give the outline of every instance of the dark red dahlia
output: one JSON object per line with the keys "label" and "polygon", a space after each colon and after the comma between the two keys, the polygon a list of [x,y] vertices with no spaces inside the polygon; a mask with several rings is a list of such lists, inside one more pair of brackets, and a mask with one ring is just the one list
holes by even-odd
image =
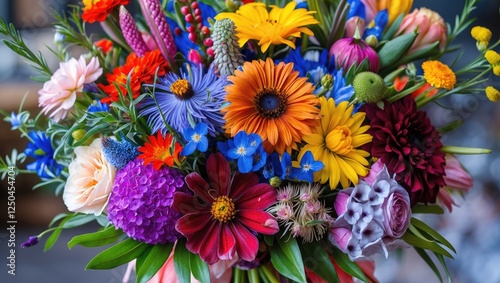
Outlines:
{"label": "dark red dahlia", "polygon": [[384,102],[384,109],[380,109],[375,103],[366,104],[362,110],[366,112],[367,118],[370,122],[368,133],[372,135],[373,139],[367,150],[375,157],[380,159],[387,167],[390,174],[396,174],[396,180],[409,192],[412,205],[418,202],[426,203],[434,203],[440,188],[445,186],[444,178],[445,154],[440,151],[442,144],[440,140],[440,134],[430,122],[425,112],[417,110],[415,101],[409,96],[392,103]]}

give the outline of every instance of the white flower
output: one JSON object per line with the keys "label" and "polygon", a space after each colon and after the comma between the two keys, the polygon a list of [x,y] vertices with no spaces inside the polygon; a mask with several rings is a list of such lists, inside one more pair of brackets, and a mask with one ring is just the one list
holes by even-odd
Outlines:
{"label": "white flower", "polygon": [[107,162],[102,152],[101,143],[101,139],[96,139],[88,146],[80,146],[75,148],[76,158],[69,164],[69,176],[67,180],[63,195],[63,200],[68,209],[73,212],[92,213],[97,216],[101,214],[105,208],[108,202],[109,196],[112,190],[115,177],[116,170],[114,166]]}
{"label": "white flower", "polygon": [[73,106],[76,100],[78,94],[82,92],[84,84],[91,83],[98,79],[102,72],[97,57],[93,57],[88,64],[82,55],[78,60],[72,58],[66,62],[60,63],[60,68],[54,73],[49,81],[45,82],[43,88],[39,92],[39,106],[43,108],[42,113],[47,114],[53,112],[48,116],[53,118],[56,123],[65,118],[69,111]]}

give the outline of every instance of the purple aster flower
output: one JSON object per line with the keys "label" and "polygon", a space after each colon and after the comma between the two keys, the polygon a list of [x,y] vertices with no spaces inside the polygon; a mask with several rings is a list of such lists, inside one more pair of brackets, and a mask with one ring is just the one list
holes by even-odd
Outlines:
{"label": "purple aster flower", "polygon": [[196,149],[202,152],[207,151],[208,147],[208,140],[206,136],[208,132],[207,124],[203,123],[197,123],[194,128],[189,127],[184,130],[183,135],[184,133],[184,138],[188,143],[184,147],[180,155],[186,156],[192,154]]}
{"label": "purple aster flower", "polygon": [[156,171],[151,164],[143,165],[142,160],[136,159],[130,162],[122,169],[117,172],[113,188],[108,205],[108,218],[117,228],[121,228],[127,235],[135,240],[151,244],[162,244],[175,242],[181,235],[176,231],[175,226],[177,220],[181,217],[180,213],[172,209],[173,197],[175,192],[187,192],[183,175],[175,169],[167,167],[163,167]]}
{"label": "purple aster flower", "polygon": [[23,152],[28,156],[36,159],[34,162],[27,165],[27,170],[34,171],[43,179],[50,179],[58,176],[63,168],[63,166],[57,163],[54,158],[54,150],[50,140],[45,133],[38,131],[39,132],[32,131],[28,133],[28,135],[31,141],[28,143],[27,147]]}
{"label": "purple aster flower", "polygon": [[180,77],[176,74],[171,72],[164,77],[159,79],[155,86],[155,99],[150,97],[146,97],[139,107],[141,116],[148,116],[148,123],[152,129],[152,132],[162,131],[164,134],[167,129],[165,122],[169,124],[173,129],[179,132],[183,132],[185,128],[190,127],[189,121],[191,120],[195,123],[203,122],[207,125],[209,134],[214,137],[217,131],[221,131],[224,121],[223,116],[220,111],[221,106],[225,100],[226,93],[224,89],[228,82],[225,76],[217,77],[212,67],[210,67],[205,75],[202,67],[193,67],[186,65],[187,72],[182,72]]}
{"label": "purple aster flower", "polygon": [[101,101],[97,100],[93,100],[93,101],[89,106],[87,110],[87,112],[93,113],[98,112],[108,112],[110,108],[109,107],[106,103],[102,103]]}

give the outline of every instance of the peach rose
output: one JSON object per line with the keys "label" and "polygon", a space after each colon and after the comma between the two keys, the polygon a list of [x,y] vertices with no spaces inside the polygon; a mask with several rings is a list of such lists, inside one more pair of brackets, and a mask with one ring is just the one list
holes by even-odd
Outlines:
{"label": "peach rose", "polygon": [[69,164],[69,176],[67,180],[63,194],[63,200],[69,211],[98,215],[102,213],[106,206],[113,186],[116,170],[114,166],[107,162],[102,151],[100,139],[96,139],[88,146],[80,146],[75,148],[76,158]]}

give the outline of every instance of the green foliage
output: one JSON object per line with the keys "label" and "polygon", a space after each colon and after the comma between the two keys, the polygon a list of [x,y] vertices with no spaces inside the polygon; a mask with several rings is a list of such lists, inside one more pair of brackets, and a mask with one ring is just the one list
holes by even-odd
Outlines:
{"label": "green foliage", "polygon": [[335,283],[339,282],[338,276],[330,258],[325,249],[322,241],[317,243],[301,243],[300,248],[305,266],[314,273],[318,274],[321,278],[330,283]]}
{"label": "green foliage", "polygon": [[190,283],[191,273],[198,280],[203,283],[207,283],[210,282],[210,276],[208,266],[205,262],[201,260],[199,256],[188,251],[186,247],[186,239],[179,239],[176,245],[174,255],[174,267],[180,283]]}
{"label": "green foliage", "polygon": [[120,239],[124,234],[119,228],[118,230],[113,226],[111,225],[96,232],[84,234],[73,237],[68,243],[68,248],[72,248],[76,245],[80,245],[86,247],[96,247],[105,245],[113,243]]}
{"label": "green foliage", "polygon": [[168,258],[170,254],[174,244],[157,244],[151,246],[138,257],[136,262],[137,278],[136,283],[145,283],[153,277],[164,264]]}
{"label": "green foliage", "polygon": [[296,238],[291,237],[285,240],[286,237],[276,237],[273,245],[269,247],[271,257],[271,261],[274,267],[280,274],[297,282],[306,282],[305,270],[300,249],[298,244]]}
{"label": "green foliage", "polygon": [[86,267],[86,269],[109,269],[117,267],[123,264],[127,263],[136,258],[140,256],[150,245],[140,242],[136,241],[131,238],[129,238],[105,250],[100,253],[90,261]]}
{"label": "green foliage", "polygon": [[352,276],[359,279],[364,282],[368,283],[368,279],[367,278],[363,272],[357,264],[350,260],[348,255],[342,252],[336,248],[335,248],[333,249],[332,250],[332,256],[340,268],[347,273]]}

